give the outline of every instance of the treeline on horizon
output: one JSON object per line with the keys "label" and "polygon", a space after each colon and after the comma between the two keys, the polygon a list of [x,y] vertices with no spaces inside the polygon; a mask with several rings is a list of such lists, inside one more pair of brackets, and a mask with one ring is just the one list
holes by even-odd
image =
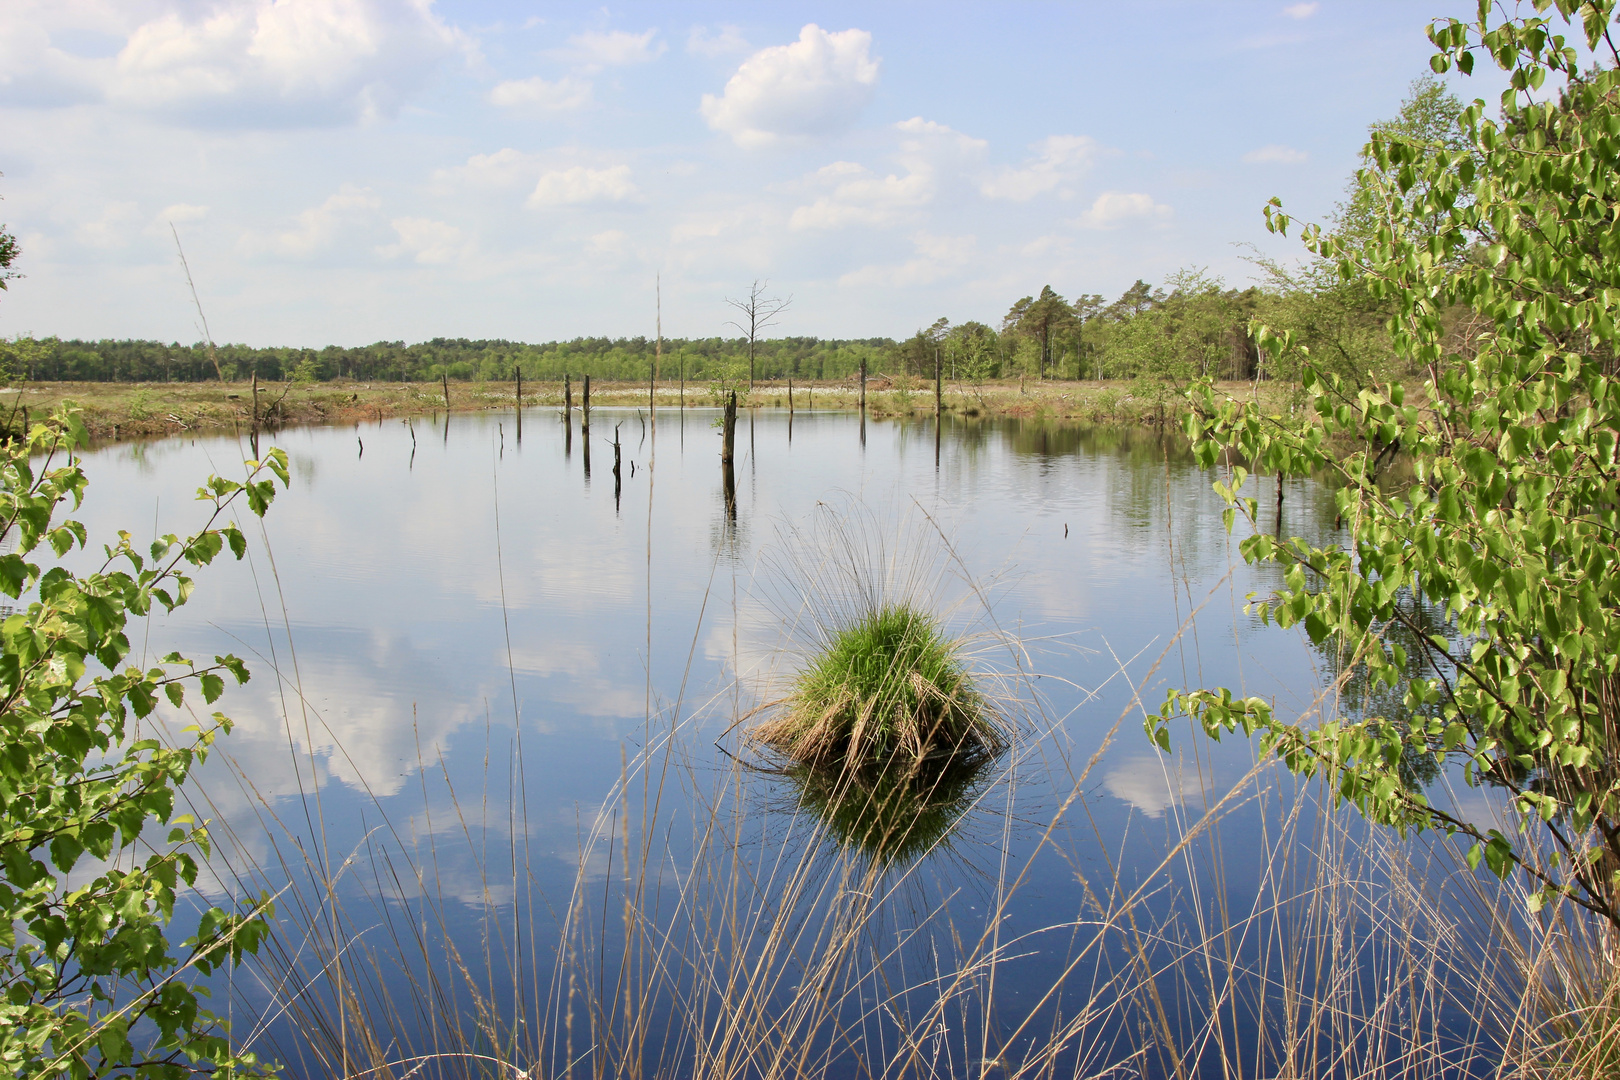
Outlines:
{"label": "treeline on horizon", "polygon": [[[1292,268],[1255,253],[1250,259],[1256,283],[1239,289],[1197,267],[1178,271],[1157,287],[1139,279],[1115,300],[1083,293],[1068,300],[1050,286],[1014,301],[998,325],[941,318],[906,339],[786,337],[754,341],[753,374],[758,380],[847,380],[865,366],[870,373],[932,378],[936,365],[952,382],[1017,377],[1136,381],[1141,392],[1160,397],[1193,379],[1294,380],[1306,365],[1355,380],[1399,378],[1385,325],[1395,313],[1355,276],[1322,259]],[[566,375],[616,381],[645,381],[655,368],[660,379],[746,384],[751,370],[748,338],[663,339],[589,337],[535,344],[498,339],[438,338],[410,345],[398,340],[357,347],[292,348],[126,340],[0,340],[0,378],[52,381],[198,382],[216,379],[282,381],[457,381],[560,380]],[[1462,104],[1437,78],[1416,79],[1398,117],[1370,128],[1447,147],[1456,140]],[[1329,230],[1354,245],[1375,242],[1391,186],[1370,161],[1337,207]],[[1293,349],[1263,364],[1248,328],[1256,321],[1292,332]],[[1461,339],[1472,334],[1470,321],[1459,311],[1456,330]]]}
{"label": "treeline on horizon", "polygon": [[[1179,272],[1158,289],[1140,280],[1111,304],[1092,294],[1067,300],[1049,286],[1014,303],[997,328],[976,320],[954,324],[944,317],[906,339],[785,337],[755,342],[755,375],[758,380],[842,381],[856,376],[864,360],[869,374],[933,377],[936,361],[949,381],[977,381],[1010,377],[1126,380],[1141,379],[1174,384],[1202,375],[1222,379],[1274,378],[1287,372],[1257,370],[1258,356],[1247,327],[1256,315],[1276,323],[1310,291],[1283,280],[1236,290],[1199,270]],[[14,358],[6,375],[41,381],[172,382],[259,379],[263,381],[365,381],[512,380],[520,369],[524,379],[543,381],[588,375],[597,380],[642,381],[657,367],[660,380],[747,382],[750,346],[746,338],[665,339],[660,349],[654,339],[594,337],[534,344],[498,339],[438,338],[410,345],[398,340],[356,347],[300,348],[168,343],[143,340],[42,340]],[[1338,311],[1337,335],[1381,341],[1376,311]],[[1367,361],[1366,348],[1356,344],[1348,351]]]}

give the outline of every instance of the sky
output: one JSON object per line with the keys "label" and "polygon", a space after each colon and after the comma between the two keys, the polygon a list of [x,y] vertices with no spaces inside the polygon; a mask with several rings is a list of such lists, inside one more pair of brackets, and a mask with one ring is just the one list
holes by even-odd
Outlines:
{"label": "sky", "polygon": [[[1237,287],[1253,282],[1252,254],[1297,258],[1297,241],[1267,235],[1261,209],[1273,195],[1304,221],[1331,216],[1372,122],[1395,115],[1412,79],[1427,72],[1429,18],[1469,15],[1473,0],[1200,0],[1196,2],[582,3],[488,0],[5,0],[0,22],[0,220],[20,241],[19,278],[0,297],[0,333],[197,341],[204,335],[177,251],[177,236],[214,341],[301,347],[454,337],[543,340],[655,335],[660,301],[664,336],[735,336],[727,303],[758,282],[793,302],[767,336],[903,337],[941,317],[997,324],[1016,299],[1042,289],[1115,298],[1139,278],[1158,285],[1179,270],[1202,268]],[[1495,95],[1478,76],[1457,86],[1465,99]]]}

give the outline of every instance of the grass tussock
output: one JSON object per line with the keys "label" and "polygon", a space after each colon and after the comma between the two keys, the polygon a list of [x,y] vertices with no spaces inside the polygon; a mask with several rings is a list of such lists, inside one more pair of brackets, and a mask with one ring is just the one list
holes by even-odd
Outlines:
{"label": "grass tussock", "polygon": [[898,762],[911,769],[942,758],[966,762],[994,758],[1008,745],[989,701],[977,689],[955,642],[933,615],[901,602],[873,607],[849,625],[829,631],[827,643],[802,672],[778,714],[756,726],[751,735],[760,742],[805,765],[866,769]]}

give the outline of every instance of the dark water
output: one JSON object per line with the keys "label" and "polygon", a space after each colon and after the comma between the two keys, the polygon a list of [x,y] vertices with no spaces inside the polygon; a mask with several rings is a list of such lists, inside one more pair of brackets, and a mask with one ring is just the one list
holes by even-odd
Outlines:
{"label": "dark water", "polygon": [[[667,1032],[690,1026],[698,955],[758,956],[774,925],[820,928],[849,904],[826,886],[851,865],[836,843],[850,828],[818,824],[816,801],[745,742],[735,721],[790,679],[817,610],[794,599],[830,589],[850,561],[813,531],[833,519],[851,522],[864,551],[882,550],[969,646],[1019,730],[1012,753],[938,798],[927,842],[887,855],[846,998],[789,1040],[815,1048],[832,1075],[885,1071],[910,1008],[931,1057],[912,1071],[970,1075],[1035,1059],[1054,1031],[1093,1008],[1051,1064],[1063,1073],[1131,1060],[1154,1022],[1204,1049],[1184,1052],[1193,1072],[1208,1071],[1209,994],[1165,965],[1156,1006],[1131,965],[1130,934],[1198,936],[1200,916],[1265,907],[1265,868],[1301,842],[1278,826],[1293,789],[1269,776],[1223,808],[1221,827],[1176,848],[1194,822],[1252,769],[1251,746],[1194,740],[1179,726],[1175,754],[1157,754],[1140,726],[1171,686],[1227,685],[1305,714],[1323,682],[1323,661],[1297,633],[1262,627],[1242,612],[1245,596],[1274,586],[1274,571],[1247,568],[1220,523],[1221,504],[1178,440],[1151,432],[1011,421],[955,421],[861,422],[847,414],[766,412],[739,424],[735,504],[727,505],[712,412],[660,413],[655,434],[642,412],[597,409],[589,442],[550,411],[506,413],[279,432],[294,469],[245,562],[205,569],[189,607],[133,638],[148,654],[237,652],[255,675],[222,702],[237,728],[196,779],[223,840],[210,898],[285,885],[286,947],[308,976],[335,939],[363,969],[368,1018],[395,1059],[448,1045],[446,1026],[475,1023],[475,989],[502,1010],[511,1044],[478,1043],[494,1056],[612,1069],[603,1020],[593,1046],[583,1005],[568,1032],[564,1004],[594,994],[622,1011],[628,984],[649,1021],[646,1069],[688,1076],[703,1054]],[[103,446],[88,456],[90,535],[185,531],[204,517],[191,495],[207,473],[237,474],[249,448],[232,438]],[[291,987],[262,972],[236,976],[237,1025],[310,1076],[328,1071],[292,1033]],[[770,987],[708,1007],[708,1022],[736,1007],[787,1014],[815,947],[803,929]],[[1334,526],[1331,495],[1313,482],[1288,484],[1283,531],[1319,538]],[[930,1011],[950,973],[985,940],[998,961],[966,975],[949,1012]],[[1241,1041],[1264,1026],[1253,1000],[1223,1023]],[[441,958],[442,1001],[425,1001],[426,955]],[[723,933],[691,912],[735,905]],[[1167,1071],[1162,1041],[1130,1070]],[[333,991],[309,991],[338,1030]],[[1137,892],[1138,925],[1119,916],[1122,899]],[[322,874],[338,879],[329,898],[308,883]],[[1273,481],[1258,490],[1272,528]],[[615,426],[623,452],[619,483],[613,476]]]}

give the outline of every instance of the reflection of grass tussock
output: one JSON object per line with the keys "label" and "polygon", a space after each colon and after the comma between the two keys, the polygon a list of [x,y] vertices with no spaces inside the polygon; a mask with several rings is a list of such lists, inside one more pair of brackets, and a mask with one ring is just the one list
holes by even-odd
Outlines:
{"label": "reflection of grass tussock", "polygon": [[753,737],[803,764],[862,768],[897,760],[910,764],[938,758],[978,759],[996,755],[1007,746],[988,701],[977,691],[953,641],[933,616],[904,603],[888,603],[872,607],[847,626],[829,631],[826,645],[801,672],[780,714],[754,728]]}
{"label": "reflection of grass tussock", "polygon": [[803,765],[792,766],[783,773],[795,785],[799,806],[813,813],[841,849],[863,853],[884,866],[905,863],[936,848],[952,834],[988,784],[991,757],[981,757],[967,762],[947,761],[903,768],[897,761],[883,768],[831,771]]}

